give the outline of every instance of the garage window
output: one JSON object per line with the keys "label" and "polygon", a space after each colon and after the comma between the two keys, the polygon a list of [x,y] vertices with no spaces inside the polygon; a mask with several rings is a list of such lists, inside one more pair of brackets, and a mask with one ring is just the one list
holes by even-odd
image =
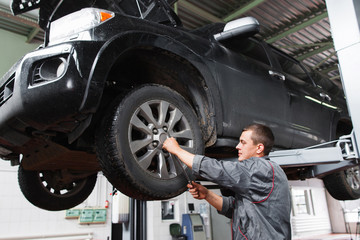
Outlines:
{"label": "garage window", "polygon": [[301,189],[292,189],[292,193],[293,209],[293,213],[295,216],[304,215],[313,215],[315,214],[312,201],[312,194],[311,190],[305,189],[307,190]]}
{"label": "garage window", "polygon": [[174,220],[175,218],[175,201],[162,201],[161,204],[161,212],[162,220]]}

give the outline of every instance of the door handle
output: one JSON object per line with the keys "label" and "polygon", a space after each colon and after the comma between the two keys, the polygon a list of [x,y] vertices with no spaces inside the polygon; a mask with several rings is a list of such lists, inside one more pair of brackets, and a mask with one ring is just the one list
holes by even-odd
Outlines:
{"label": "door handle", "polygon": [[320,97],[329,101],[331,101],[331,97],[327,94],[322,92],[318,95],[320,95]]}
{"label": "door handle", "polygon": [[275,71],[269,70],[269,75],[276,78],[281,80],[284,81],[285,81],[285,75],[284,75],[280,73]]}

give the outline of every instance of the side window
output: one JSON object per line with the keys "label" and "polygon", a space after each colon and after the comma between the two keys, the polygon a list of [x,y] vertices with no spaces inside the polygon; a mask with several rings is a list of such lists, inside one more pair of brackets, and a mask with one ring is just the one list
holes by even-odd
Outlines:
{"label": "side window", "polygon": [[263,46],[254,40],[246,38],[231,38],[225,41],[222,41],[222,44],[227,48],[234,52],[244,55],[248,57],[266,64],[266,65],[270,65],[269,61],[264,48],[263,47]]}
{"label": "side window", "polygon": [[284,72],[291,75],[295,77],[311,84],[312,84],[312,80],[299,63],[292,59],[287,57],[284,55],[276,51],[273,51],[274,54],[278,60],[279,63]]}
{"label": "side window", "polygon": [[311,77],[314,81],[317,86],[333,94],[341,93],[341,89],[336,86],[327,76],[323,75],[318,72],[311,69],[305,66],[306,69],[309,73]]}

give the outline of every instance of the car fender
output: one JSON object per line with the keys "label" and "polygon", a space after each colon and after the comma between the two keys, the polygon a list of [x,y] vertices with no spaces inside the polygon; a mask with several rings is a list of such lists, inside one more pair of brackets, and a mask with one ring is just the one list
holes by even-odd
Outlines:
{"label": "car fender", "polygon": [[[97,109],[100,103],[106,80],[113,65],[119,57],[127,51],[134,48],[141,47],[153,47],[165,50],[174,54],[189,62],[201,75],[205,82],[204,89],[206,93],[206,97],[210,112],[205,117],[202,113],[201,119],[207,122],[207,128],[214,128],[215,124],[219,124],[216,127],[217,134],[220,134],[222,129],[220,116],[222,116],[220,108],[215,106],[221,106],[219,97],[219,92],[212,73],[209,67],[198,53],[197,53],[179,41],[170,37],[147,32],[131,31],[115,36],[108,40],[102,47],[98,53],[92,66],[88,81],[87,87],[80,110],[88,110],[94,107],[95,105]],[[209,134],[208,138],[215,134],[213,129],[211,134]],[[215,120],[215,115],[217,119]]]}

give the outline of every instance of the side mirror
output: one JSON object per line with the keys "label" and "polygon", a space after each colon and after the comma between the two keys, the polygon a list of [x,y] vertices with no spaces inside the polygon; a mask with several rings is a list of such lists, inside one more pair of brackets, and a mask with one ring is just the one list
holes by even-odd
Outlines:
{"label": "side mirror", "polygon": [[253,17],[245,17],[232,21],[228,22],[225,26],[223,32],[214,35],[215,40],[219,41],[227,39],[232,37],[239,36],[244,36],[248,37],[254,35],[260,31],[260,25],[258,21]]}

